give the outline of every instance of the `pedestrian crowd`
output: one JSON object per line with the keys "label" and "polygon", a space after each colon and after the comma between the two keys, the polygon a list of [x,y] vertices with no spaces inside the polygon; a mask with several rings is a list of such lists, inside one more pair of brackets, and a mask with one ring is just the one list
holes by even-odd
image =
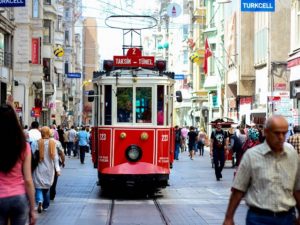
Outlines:
{"label": "pedestrian crowd", "polygon": [[212,163],[215,171],[216,181],[222,180],[222,171],[228,154],[232,154],[232,165],[235,169],[231,193],[223,225],[234,225],[234,215],[237,208],[242,199],[244,199],[249,208],[247,213],[246,220],[246,225],[300,225],[300,164],[298,155],[300,152],[300,126],[296,126],[291,129],[291,126],[283,116],[275,115],[267,118],[265,126],[252,124],[245,126],[241,125],[236,127],[224,128],[221,123],[215,122],[213,130],[209,137],[203,128],[198,130],[191,126],[191,128],[175,126],[175,144],[174,159],[178,161],[180,152],[188,150],[190,159],[195,158],[195,153],[199,152],[200,157],[204,155],[203,146],[209,146]]}
{"label": "pedestrian crowd", "polygon": [[12,105],[6,104],[0,105],[0,122],[1,126],[0,135],[1,146],[0,169],[0,224],[23,225],[27,224],[32,225],[36,224],[36,212],[41,213],[46,211],[50,205],[50,201],[55,199],[56,191],[56,186],[58,178],[61,174],[61,168],[65,167],[65,157],[74,157],[80,159],[81,164],[84,164],[85,157],[85,153],[89,152],[90,136],[90,128],[82,126],[78,132],[73,125],[68,129],[54,124],[41,127],[37,121],[32,122],[30,128],[26,125],[22,128]]}

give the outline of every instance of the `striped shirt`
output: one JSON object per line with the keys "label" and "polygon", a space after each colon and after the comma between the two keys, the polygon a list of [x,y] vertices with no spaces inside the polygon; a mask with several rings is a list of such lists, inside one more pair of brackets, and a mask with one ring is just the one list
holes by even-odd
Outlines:
{"label": "striped shirt", "polygon": [[266,141],[265,142],[250,149],[243,155],[243,158],[239,167],[233,184],[233,188],[245,192],[245,202],[250,206],[270,210],[275,212],[286,211],[297,204],[293,196],[293,190],[300,190],[300,166],[297,153],[291,145],[287,143],[284,143],[284,150],[281,154],[277,155],[272,151]]}
{"label": "striped shirt", "polygon": [[289,143],[295,148],[298,154],[300,153],[300,134],[299,133],[292,136],[289,137],[287,141]]}

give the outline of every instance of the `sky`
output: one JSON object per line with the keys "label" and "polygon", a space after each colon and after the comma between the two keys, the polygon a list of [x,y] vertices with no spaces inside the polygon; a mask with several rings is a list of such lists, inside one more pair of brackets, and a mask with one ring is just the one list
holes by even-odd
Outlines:
{"label": "sky", "polygon": [[[123,55],[122,46],[123,38],[123,34],[121,29],[113,29],[106,26],[105,21],[106,18],[112,15],[127,15],[131,14],[135,15],[148,14],[152,13],[158,10],[157,5],[154,0],[148,1],[150,0],[96,0],[92,1],[88,0],[83,0],[83,17],[94,17],[97,19],[98,27],[98,41],[100,49],[100,60],[108,59],[112,59],[114,55]],[[121,28],[125,26],[125,24],[120,24]]]}

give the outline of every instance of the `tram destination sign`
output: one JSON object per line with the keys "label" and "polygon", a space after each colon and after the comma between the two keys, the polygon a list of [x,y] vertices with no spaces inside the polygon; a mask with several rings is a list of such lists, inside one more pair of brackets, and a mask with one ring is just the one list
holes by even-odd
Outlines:
{"label": "tram destination sign", "polygon": [[130,48],[128,51],[126,56],[114,56],[113,59],[115,68],[116,67],[144,67],[153,68],[155,65],[155,60],[154,56],[142,56],[141,51],[140,49],[136,48]]}
{"label": "tram destination sign", "polygon": [[241,3],[241,11],[246,12],[274,12],[275,10],[275,0],[242,0]]}
{"label": "tram destination sign", "polygon": [[0,0],[0,7],[24,7],[25,5],[25,0]]}

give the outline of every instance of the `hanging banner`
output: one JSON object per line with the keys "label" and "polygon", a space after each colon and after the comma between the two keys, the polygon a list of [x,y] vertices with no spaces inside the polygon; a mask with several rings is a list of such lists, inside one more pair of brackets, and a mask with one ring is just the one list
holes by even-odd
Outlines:
{"label": "hanging banner", "polygon": [[274,12],[275,10],[275,0],[241,0],[241,11],[246,12]]}
{"label": "hanging banner", "polygon": [[40,39],[38,38],[32,38],[32,64],[40,64],[39,56],[40,54],[39,55],[40,49]]}

